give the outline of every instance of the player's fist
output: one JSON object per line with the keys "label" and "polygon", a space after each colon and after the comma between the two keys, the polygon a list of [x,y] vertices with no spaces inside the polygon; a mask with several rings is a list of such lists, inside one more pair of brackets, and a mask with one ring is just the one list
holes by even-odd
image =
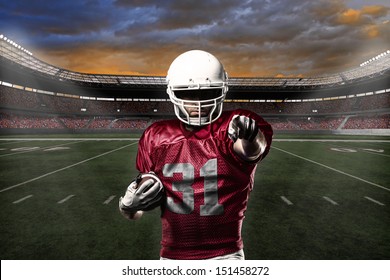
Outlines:
{"label": "player's fist", "polygon": [[258,133],[259,129],[257,125],[256,121],[246,116],[239,115],[235,115],[229,124],[228,132],[229,138],[231,138],[235,143],[238,139],[242,139],[247,140],[251,142],[255,139]]}
{"label": "player's fist", "polygon": [[154,174],[150,173],[146,173],[144,174],[140,174],[128,187],[124,196],[119,199],[119,209],[121,212],[131,213],[135,213],[140,210],[147,211],[152,209],[156,207],[160,204],[163,192],[163,187],[162,183],[158,177]]}

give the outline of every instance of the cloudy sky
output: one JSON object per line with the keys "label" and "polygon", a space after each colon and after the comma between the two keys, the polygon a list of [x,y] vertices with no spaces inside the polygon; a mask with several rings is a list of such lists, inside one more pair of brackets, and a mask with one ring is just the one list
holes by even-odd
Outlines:
{"label": "cloudy sky", "polygon": [[0,33],[33,52],[35,56],[48,63],[67,69],[81,72],[111,74],[165,75],[170,63],[178,54],[191,49],[202,49],[213,53],[222,61],[230,76],[248,76],[265,77],[288,76],[312,76],[333,73],[355,67],[364,61],[390,48],[390,3],[386,0],[198,0],[193,1],[181,0],[38,0],[0,0]]}

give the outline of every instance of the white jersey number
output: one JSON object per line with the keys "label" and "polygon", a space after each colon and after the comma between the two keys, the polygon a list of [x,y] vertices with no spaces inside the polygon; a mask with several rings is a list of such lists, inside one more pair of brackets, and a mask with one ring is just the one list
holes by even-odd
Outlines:
{"label": "white jersey number", "polygon": [[[173,182],[172,186],[172,190],[176,192],[181,192],[183,196],[182,202],[176,203],[172,197],[167,197],[167,208],[174,213],[183,214],[189,214],[193,212],[194,208],[194,190],[192,186],[194,179],[194,166],[189,163],[175,163],[171,164],[165,164],[163,168],[163,175],[170,178],[173,177],[174,173],[182,173],[182,180]],[[219,215],[223,213],[224,209],[222,205],[218,203],[217,161],[217,159],[210,159],[204,164],[200,170],[200,176],[204,178],[204,204],[200,206],[200,215],[203,216]]]}

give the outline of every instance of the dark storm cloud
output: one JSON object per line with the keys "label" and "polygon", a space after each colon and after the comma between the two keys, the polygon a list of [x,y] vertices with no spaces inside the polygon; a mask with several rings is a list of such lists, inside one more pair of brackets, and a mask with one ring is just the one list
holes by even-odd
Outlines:
{"label": "dark storm cloud", "polygon": [[[116,32],[117,36],[124,37],[133,35],[133,41],[141,40],[147,46],[153,47],[155,42],[161,44],[168,45],[175,41],[176,48],[183,50],[189,46],[193,48],[201,48],[213,51],[227,63],[230,69],[248,75],[268,73],[289,75],[331,72],[353,66],[351,58],[356,48],[362,45],[363,38],[368,30],[364,26],[374,26],[377,20],[388,14],[388,7],[367,6],[361,10],[348,9],[344,2],[338,1],[310,1],[294,0],[286,1],[278,0],[264,1],[205,1],[197,5],[189,5],[187,1],[170,1],[164,2],[164,6],[160,6],[154,1],[143,1],[142,5],[133,1],[116,1],[118,6],[149,11],[150,15],[133,22]],[[142,30],[143,25],[147,27]]]}
{"label": "dark storm cloud", "polygon": [[200,25],[207,25],[211,24],[215,21],[230,15],[232,9],[239,9],[240,7],[246,1],[228,0],[222,1],[218,0],[200,1],[181,1],[177,0],[161,1],[131,1],[119,0],[115,2],[118,7],[129,9],[147,9],[155,11],[155,17],[151,20],[152,27],[162,30],[171,30],[187,28],[193,28]]}
{"label": "dark storm cloud", "polygon": [[9,27],[16,26],[23,29],[30,30],[35,34],[42,36],[55,34],[56,35],[77,35],[87,33],[96,32],[108,27],[111,23],[110,19],[105,11],[105,7],[97,1],[41,1],[43,0],[27,1],[14,0],[12,1],[3,1],[0,7],[3,22]]}
{"label": "dark storm cloud", "polygon": [[181,52],[191,49],[204,49],[215,54],[221,59],[231,75],[250,76],[301,75],[315,75],[343,70],[354,66],[388,48],[389,44],[389,6],[375,5],[376,1],[350,0],[260,0],[256,1],[244,0],[210,0],[206,1],[170,0],[165,1],[149,0],[49,1],[0,1],[0,33],[22,34],[41,56],[50,63],[79,71],[109,73],[124,73],[165,74],[170,62]]}

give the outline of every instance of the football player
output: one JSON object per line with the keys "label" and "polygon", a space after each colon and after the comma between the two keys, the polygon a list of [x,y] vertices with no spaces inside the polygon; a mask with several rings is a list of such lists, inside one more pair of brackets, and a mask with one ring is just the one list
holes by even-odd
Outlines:
{"label": "football player", "polygon": [[241,230],[249,196],[254,184],[254,175],[257,165],[269,152],[273,132],[271,126],[261,117],[253,112],[241,109],[223,112],[222,107],[228,88],[228,77],[221,62],[210,53],[199,50],[191,50],[180,55],[171,63],[167,76],[167,92],[173,105],[177,119],[156,122],[145,130],[139,142],[136,166],[141,174],[152,174],[141,181],[134,181],[120,202],[120,211],[129,219],[141,218],[143,210],[149,210],[161,202],[162,237],[160,259],[244,259],[243,244]]}

